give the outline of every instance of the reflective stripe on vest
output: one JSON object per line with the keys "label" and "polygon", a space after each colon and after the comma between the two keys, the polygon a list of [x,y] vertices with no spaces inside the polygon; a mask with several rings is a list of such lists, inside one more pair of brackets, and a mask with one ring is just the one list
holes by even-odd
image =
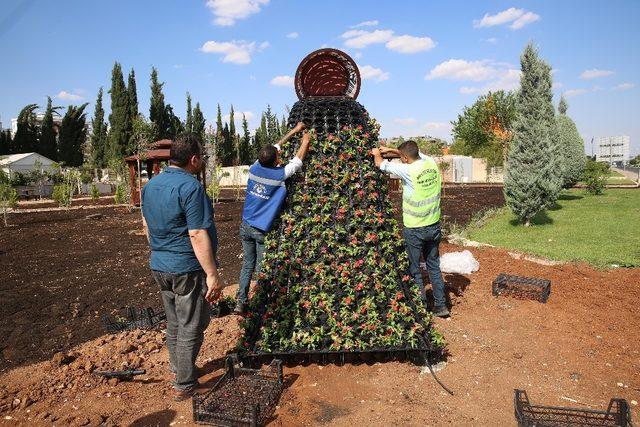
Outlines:
{"label": "reflective stripe on vest", "polygon": [[440,219],[440,205],[441,177],[437,163],[432,158],[414,162],[410,164],[409,173],[412,184],[414,190],[411,196],[403,195],[403,218],[404,226],[410,228],[414,228],[426,226],[437,223]]}
{"label": "reflective stripe on vest", "polygon": [[252,180],[259,183],[268,185],[277,186],[285,186],[285,182],[276,180],[260,177],[252,173],[248,173],[248,179]]}

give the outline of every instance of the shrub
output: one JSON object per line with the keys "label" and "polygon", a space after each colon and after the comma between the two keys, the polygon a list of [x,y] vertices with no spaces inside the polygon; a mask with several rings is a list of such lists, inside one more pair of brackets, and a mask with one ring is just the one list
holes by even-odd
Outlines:
{"label": "shrub", "polygon": [[588,159],[585,168],[582,178],[583,181],[589,194],[596,195],[602,194],[604,189],[609,171],[609,165],[602,162],[598,162]]}
{"label": "shrub", "polygon": [[127,183],[121,182],[116,185],[116,187],[114,197],[114,202],[117,204],[123,204],[128,203],[129,199],[129,194],[127,190],[126,184]]}
{"label": "shrub", "polygon": [[2,210],[5,228],[8,224],[7,213],[8,208],[15,208],[17,205],[17,191],[13,188],[7,183],[0,183],[0,206]]}
{"label": "shrub", "polygon": [[60,207],[69,207],[71,204],[71,200],[73,192],[73,186],[66,183],[61,184],[54,185],[52,196],[53,200],[57,202]]}
{"label": "shrub", "polygon": [[99,200],[100,196],[100,193],[96,183],[92,182],[90,185],[90,193],[91,199],[95,201]]}

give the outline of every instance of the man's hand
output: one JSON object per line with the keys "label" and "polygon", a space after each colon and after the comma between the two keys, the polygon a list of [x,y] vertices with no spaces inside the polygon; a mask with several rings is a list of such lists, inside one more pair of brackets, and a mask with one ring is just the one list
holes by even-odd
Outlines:
{"label": "man's hand", "polygon": [[223,287],[223,284],[218,274],[217,269],[213,273],[207,274],[206,281],[207,287],[207,291],[205,295],[205,299],[211,303],[215,302],[220,298]]}
{"label": "man's hand", "polygon": [[383,146],[381,146],[379,150],[380,150],[381,155],[385,158],[396,158],[400,157],[400,153],[397,149],[389,147]]}
{"label": "man's hand", "polygon": [[379,148],[373,148],[371,151],[371,155],[375,156],[373,157],[381,156],[381,149]]}
{"label": "man's hand", "polygon": [[293,130],[297,133],[305,129],[306,127],[306,125],[301,121],[299,122],[298,122],[296,126],[295,126]]}

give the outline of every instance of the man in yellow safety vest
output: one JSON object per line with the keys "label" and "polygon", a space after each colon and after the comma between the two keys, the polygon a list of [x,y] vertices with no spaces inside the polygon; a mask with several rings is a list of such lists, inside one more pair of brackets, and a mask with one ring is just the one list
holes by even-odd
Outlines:
{"label": "man in yellow safety vest", "polygon": [[[397,149],[386,147],[374,148],[372,152],[376,166],[381,170],[399,176],[403,183],[403,221],[404,225],[403,236],[410,264],[410,272],[419,287],[424,301],[426,302],[426,294],[420,266],[420,256],[424,258],[432,288],[434,300],[433,315],[440,317],[446,317],[450,315],[446,305],[444,289],[444,283],[440,269],[439,244],[441,239],[440,216],[440,199],[442,179],[437,163],[431,158],[421,153],[418,148],[416,142],[410,140],[403,143]],[[400,158],[401,163],[390,162],[382,156],[387,158],[396,157]]]}

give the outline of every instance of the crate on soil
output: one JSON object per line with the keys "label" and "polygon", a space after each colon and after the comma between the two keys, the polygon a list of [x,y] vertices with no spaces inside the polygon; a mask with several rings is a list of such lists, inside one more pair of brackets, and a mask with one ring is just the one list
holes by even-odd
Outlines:
{"label": "crate on soil", "polygon": [[225,373],[214,385],[210,391],[203,395],[195,395],[192,400],[193,408],[193,418],[195,423],[219,426],[256,426],[265,425],[273,413],[283,390],[283,377],[282,364],[280,360],[275,360],[264,370],[240,368],[235,367],[232,358],[227,358]]}
{"label": "crate on soil", "polygon": [[571,426],[614,427],[631,427],[631,417],[628,402],[623,399],[611,399],[607,410],[599,410],[533,405],[529,401],[526,391],[522,390],[515,390],[514,406],[516,419],[520,427],[567,427]]}
{"label": "crate on soil", "polygon": [[157,326],[166,320],[166,315],[164,310],[158,310],[156,311],[150,307],[138,310],[133,307],[129,307],[127,317],[114,319],[108,315],[102,316],[102,322],[105,329],[108,333],[115,333],[129,330],[140,329],[151,329]]}
{"label": "crate on soil", "polygon": [[546,303],[549,297],[551,290],[551,284],[550,280],[533,278],[511,275],[500,273],[493,282],[492,287],[492,292],[494,296],[503,295],[507,295],[521,299],[529,299],[541,302]]}

